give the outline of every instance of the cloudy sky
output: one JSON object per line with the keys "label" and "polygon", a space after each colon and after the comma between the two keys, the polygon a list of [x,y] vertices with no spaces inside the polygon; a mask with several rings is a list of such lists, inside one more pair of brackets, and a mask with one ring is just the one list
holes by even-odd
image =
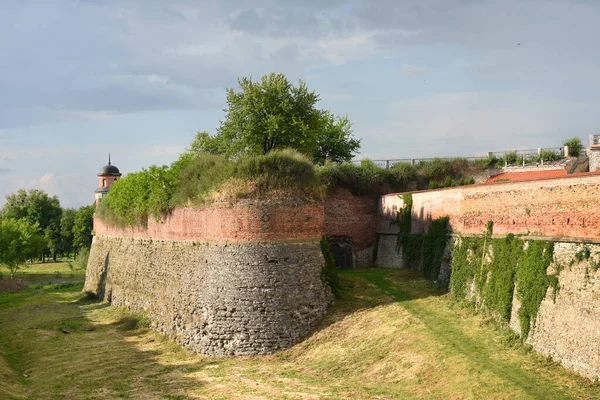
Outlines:
{"label": "cloudy sky", "polygon": [[200,129],[214,132],[223,116],[226,87],[235,87],[237,77],[283,72],[293,81],[301,79],[321,96],[320,107],[351,118],[356,136],[362,139],[362,157],[397,158],[449,155],[471,156],[490,151],[559,146],[564,138],[579,136],[586,144],[588,134],[600,132],[600,2],[593,0],[312,0],[295,1],[257,0],[206,1],[110,0],[0,0],[0,205],[5,195],[21,188],[39,188],[58,195],[64,208],[93,203],[97,171],[106,163],[108,152],[122,172],[134,171],[148,165],[171,163]]}

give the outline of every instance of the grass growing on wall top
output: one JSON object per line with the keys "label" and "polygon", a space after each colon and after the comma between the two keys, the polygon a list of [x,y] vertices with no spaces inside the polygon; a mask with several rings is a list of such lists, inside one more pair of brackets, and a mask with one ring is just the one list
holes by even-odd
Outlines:
{"label": "grass growing on wall top", "polygon": [[234,200],[244,198],[263,198],[281,195],[297,200],[322,198],[325,190],[315,172],[313,164],[304,156],[292,150],[281,150],[258,156],[243,156],[235,160],[227,160],[220,156],[203,154],[199,155],[192,155],[185,153],[169,167],[165,166],[159,167],[153,166],[140,172],[129,174],[112,185],[109,193],[101,202],[97,212],[101,219],[122,226],[144,225],[149,215],[159,218],[171,209],[178,206],[200,206],[215,200]]}

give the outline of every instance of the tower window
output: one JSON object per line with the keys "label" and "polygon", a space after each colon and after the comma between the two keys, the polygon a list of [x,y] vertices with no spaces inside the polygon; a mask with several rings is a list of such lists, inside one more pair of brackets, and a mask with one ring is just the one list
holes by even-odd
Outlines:
{"label": "tower window", "polygon": [[102,187],[106,187],[106,179],[103,179],[102,182]]}

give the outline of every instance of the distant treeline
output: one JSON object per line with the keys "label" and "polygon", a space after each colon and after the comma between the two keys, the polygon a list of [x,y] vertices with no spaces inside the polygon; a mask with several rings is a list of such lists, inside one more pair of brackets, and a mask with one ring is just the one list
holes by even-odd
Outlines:
{"label": "distant treeline", "polygon": [[15,193],[8,195],[5,204],[0,212],[0,264],[14,271],[26,261],[40,260],[45,262],[48,257],[56,261],[59,255],[65,257],[76,256],[83,249],[87,251],[91,245],[92,237],[92,220],[95,207],[91,205],[82,207],[78,209],[62,208],[56,195],[51,197],[43,191],[34,189],[28,191],[21,189]]}

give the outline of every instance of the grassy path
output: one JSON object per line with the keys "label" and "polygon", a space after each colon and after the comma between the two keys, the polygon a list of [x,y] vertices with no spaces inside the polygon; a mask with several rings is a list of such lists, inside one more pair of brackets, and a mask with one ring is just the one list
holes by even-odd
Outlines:
{"label": "grassy path", "polygon": [[318,399],[599,399],[600,387],[523,348],[484,319],[453,305],[448,296],[436,290],[432,284],[407,271],[363,270],[342,273],[343,297],[332,309],[320,330],[292,349],[271,356],[228,359],[213,359],[192,354],[171,343],[145,327],[143,318],[122,309],[88,301],[80,294],[81,284],[50,286],[13,293],[0,294],[0,399]]}

